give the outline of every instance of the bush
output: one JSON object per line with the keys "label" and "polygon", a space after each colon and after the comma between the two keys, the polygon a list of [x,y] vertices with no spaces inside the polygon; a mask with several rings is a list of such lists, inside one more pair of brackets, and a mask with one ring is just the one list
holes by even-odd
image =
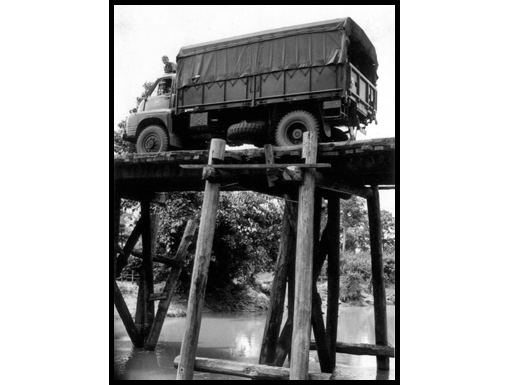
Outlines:
{"label": "bush", "polygon": [[[369,252],[359,253],[361,254],[351,253],[342,254],[341,261],[341,297],[342,301],[355,301],[360,299],[363,292],[372,292],[372,279],[371,256]],[[386,255],[384,258],[384,275],[386,287],[395,285],[395,273],[396,267],[394,255]],[[327,281],[327,260],[320,275],[320,281]]]}
{"label": "bush", "polygon": [[367,290],[367,282],[359,272],[349,271],[346,275],[342,277],[341,282],[340,299],[344,302],[354,301],[362,299],[362,293]]}

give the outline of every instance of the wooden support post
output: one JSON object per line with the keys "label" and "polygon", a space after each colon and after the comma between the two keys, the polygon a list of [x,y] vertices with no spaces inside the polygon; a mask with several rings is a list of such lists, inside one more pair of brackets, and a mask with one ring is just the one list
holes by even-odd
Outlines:
{"label": "wooden support post", "polygon": [[272,365],[275,359],[278,340],[281,327],[284,310],[287,282],[289,271],[292,251],[295,249],[296,234],[291,225],[291,217],[293,212],[297,211],[294,203],[287,201],[284,212],[282,232],[280,242],[280,246],[271,293],[269,308],[266,322],[259,363],[263,365]]}
{"label": "wooden support post", "polygon": [[116,196],[114,198],[114,208],[113,243],[113,280],[114,300],[114,304],[122,320],[128,334],[134,346],[139,348],[143,346],[143,342],[134,323],[131,315],[116,281],[118,268],[117,263],[117,257],[120,228],[121,205],[121,201],[120,197]]}
{"label": "wooden support post", "polygon": [[127,306],[125,302],[122,294],[116,282],[114,282],[114,302],[118,312],[122,320],[128,334],[134,346],[138,348],[143,348],[143,340],[140,335],[135,324]]}
{"label": "wooden support post", "polygon": [[113,289],[115,290],[117,274],[116,275],[117,267],[117,249],[120,236],[120,227],[121,205],[121,199],[119,195],[114,195],[113,210],[113,232],[111,240],[111,248],[110,252],[111,256],[111,264],[113,264],[113,279],[112,283],[113,285]]}
{"label": "wooden support post", "polygon": [[292,339],[293,329],[293,316],[289,311],[289,316],[283,328],[277,344],[275,358],[274,362],[274,366],[282,367],[285,363],[287,356],[289,356],[291,352]]}
{"label": "wooden support post", "polygon": [[[199,232],[197,246],[189,298],[187,316],[184,335],[181,350],[181,362],[177,374],[177,380],[192,380],[197,346],[201,323],[206,287],[216,223],[220,192],[220,185],[214,183],[206,182],[203,206]],[[209,159],[209,165],[213,165],[216,161],[222,161],[224,158],[226,142],[224,140],[212,139],[211,148]]]}
{"label": "wooden support post", "polygon": [[326,330],[322,310],[322,300],[317,288],[317,282],[321,274],[324,263],[327,253],[327,244],[328,232],[326,228],[323,235],[324,242],[321,242],[322,210],[322,197],[316,195],[314,213],[314,248],[312,296],[312,326],[318,346],[318,355],[322,373],[332,373],[334,368],[330,364],[329,342],[326,336]]}
{"label": "wooden support post", "polygon": [[[266,162],[266,164],[271,165],[275,164],[275,159],[274,155],[273,146],[269,144],[268,144],[264,147]],[[272,175],[268,174],[268,183],[269,187],[274,187],[275,185],[275,180],[277,180],[274,175]]]}
{"label": "wooden support post", "polygon": [[[292,248],[291,255],[288,278],[288,318],[278,340],[274,363],[275,366],[281,367],[285,364],[286,358],[291,354],[294,314],[295,292],[295,272],[296,250],[296,243],[294,243]],[[290,225],[297,234],[297,216],[298,212],[297,207],[294,203],[294,210],[290,219]]]}
{"label": "wooden support post", "polygon": [[340,300],[340,198],[330,198],[328,201],[328,225],[329,229],[328,266],[328,304],[326,329],[328,338],[330,345],[330,361],[333,368],[336,366],[336,355],[335,346],[337,341],[338,333],[339,302]]}
{"label": "wooden support post", "polygon": [[[145,349],[151,351],[155,349],[165,321],[174,291],[178,281],[182,268],[172,268],[164,289],[162,294],[166,294],[166,297],[160,301],[157,314],[148,337]],[[187,224],[185,231],[175,258],[176,260],[181,261],[185,259],[188,248],[196,232],[198,225],[196,221],[189,220]]]}
{"label": "wooden support post", "polygon": [[153,272],[153,255],[152,246],[154,243],[152,237],[157,235],[156,231],[153,232],[151,227],[156,226],[156,220],[150,214],[150,201],[142,201],[142,216],[141,221],[143,221],[142,228],[143,256],[144,256],[140,273],[140,280],[136,315],[135,322],[140,333],[145,340],[149,332],[154,319],[154,303],[150,300],[150,296],[154,293]]}
{"label": "wooden support post", "polygon": [[[296,261],[296,285],[294,317],[290,380],[307,380],[309,369],[309,356],[311,333],[312,295],[313,264],[314,214],[315,190],[315,169],[304,169],[304,179],[299,194],[299,204]],[[304,133],[303,156],[308,164],[316,163],[317,158],[318,138],[315,132]]]}
{"label": "wooden support post", "polygon": [[122,252],[119,256],[117,260],[116,275],[118,277],[120,276],[123,269],[127,266],[129,257],[133,251],[142,233],[142,227],[143,221],[139,220],[136,225],[126,243]]}
{"label": "wooden support post", "polygon": [[317,350],[322,373],[333,373],[334,368],[331,364],[329,342],[327,338],[325,325],[324,322],[322,310],[322,300],[320,295],[318,292],[316,284],[314,282],[313,287],[312,312],[312,324],[315,338],[316,338],[318,348]]}
{"label": "wooden support post", "polygon": [[[381,218],[380,201],[378,186],[373,186],[373,196],[368,199],[368,209],[370,228],[370,236],[372,263],[372,275],[374,300],[376,345],[384,346],[388,346],[388,331],[386,295],[384,277],[384,271]],[[378,369],[388,371],[390,368],[388,357],[377,357]]]}

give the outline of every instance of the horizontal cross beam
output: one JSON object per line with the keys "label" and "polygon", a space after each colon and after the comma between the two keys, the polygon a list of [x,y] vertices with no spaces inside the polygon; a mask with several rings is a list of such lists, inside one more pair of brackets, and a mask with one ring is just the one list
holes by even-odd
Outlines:
{"label": "horizontal cross beam", "polygon": [[293,163],[291,164],[234,164],[212,165],[194,165],[190,164],[186,165],[180,165],[181,168],[186,169],[202,169],[207,167],[211,167],[215,169],[222,170],[239,170],[262,169],[284,169],[290,167],[315,169],[320,168],[331,168],[331,164],[327,163],[304,164],[298,163]]}
{"label": "horizontal cross beam", "polygon": [[[364,344],[350,344],[339,342],[337,342],[336,347],[336,351],[337,353],[353,355],[367,356],[371,356],[386,357],[395,358],[395,348],[387,346],[374,345]],[[311,350],[317,350],[317,345],[315,341],[311,341]]]}

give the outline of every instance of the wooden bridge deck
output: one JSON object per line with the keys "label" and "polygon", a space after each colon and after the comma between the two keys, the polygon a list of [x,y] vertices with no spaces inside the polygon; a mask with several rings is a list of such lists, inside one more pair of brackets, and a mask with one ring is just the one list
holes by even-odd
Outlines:
{"label": "wooden bridge deck", "polygon": [[[125,198],[142,199],[159,192],[186,191],[203,191],[206,183],[202,178],[202,169],[184,169],[181,165],[207,165],[209,150],[198,150],[196,151],[176,151],[157,154],[130,154],[114,157],[114,179],[116,193]],[[396,149],[395,138],[387,138],[358,141],[320,144],[317,162],[330,164],[331,168],[319,170],[323,181],[333,184],[362,188],[367,185],[395,185],[395,153]],[[283,184],[268,188],[267,169],[240,169],[227,171],[236,178],[222,185],[222,191],[242,191],[249,190],[276,196],[280,196],[289,190],[289,184]],[[226,152],[223,164],[267,164],[264,149],[251,149],[249,150],[230,150]],[[301,146],[293,147],[273,147],[275,163],[303,163]]]}

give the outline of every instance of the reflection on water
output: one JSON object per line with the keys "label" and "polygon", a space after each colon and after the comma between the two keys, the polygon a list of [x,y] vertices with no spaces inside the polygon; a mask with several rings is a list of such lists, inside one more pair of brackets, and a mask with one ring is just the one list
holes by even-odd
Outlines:
{"label": "reflection on water", "polygon": [[[153,353],[133,348],[128,336],[120,320],[114,321],[114,367],[115,379],[122,380],[176,380],[176,370],[173,365],[174,358],[180,354],[181,339],[184,332],[185,318],[168,318],[165,323],[157,349]],[[203,317],[197,356],[253,363],[257,363],[265,324],[265,314],[208,314]],[[346,342],[375,344],[374,312],[372,308],[341,308],[339,322],[339,341]],[[394,359],[390,360],[391,372],[377,372],[376,357],[371,357],[337,354],[337,361],[339,370],[338,379],[374,380],[379,379],[395,379]],[[206,373],[195,373],[194,380],[244,380],[238,377]],[[395,345],[395,307],[388,307],[389,335],[390,344]],[[310,370],[320,371],[317,363],[312,363]],[[318,363],[315,351],[312,355]]]}

